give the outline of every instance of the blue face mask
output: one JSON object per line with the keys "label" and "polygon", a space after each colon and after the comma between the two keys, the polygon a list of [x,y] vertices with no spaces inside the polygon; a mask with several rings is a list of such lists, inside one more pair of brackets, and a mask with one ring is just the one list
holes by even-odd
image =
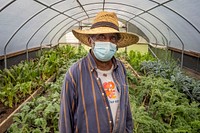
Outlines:
{"label": "blue face mask", "polygon": [[94,54],[97,59],[104,62],[108,61],[113,57],[115,53],[117,48],[116,49],[116,45],[110,42],[95,42],[95,45],[93,51]]}

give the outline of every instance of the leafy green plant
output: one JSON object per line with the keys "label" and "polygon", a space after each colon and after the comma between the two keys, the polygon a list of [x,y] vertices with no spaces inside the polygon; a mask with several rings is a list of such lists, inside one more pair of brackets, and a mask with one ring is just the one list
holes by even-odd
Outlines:
{"label": "leafy green plant", "polygon": [[174,85],[176,86],[175,89],[177,89],[181,92],[185,93],[188,97],[189,99],[199,101],[200,103],[200,83],[199,81],[185,75],[181,69],[177,64],[175,61],[170,60],[170,61],[165,60],[163,61],[146,61],[141,63],[141,72],[143,72],[146,76],[150,75],[154,75],[156,77],[162,77],[170,80],[173,81]]}
{"label": "leafy green plant", "polygon": [[35,99],[31,102],[26,103],[21,109],[21,111],[14,116],[14,122],[11,126],[7,131],[8,133],[11,132],[11,133],[19,130],[20,128],[20,132],[28,132],[26,133],[33,132],[41,132],[45,133],[54,132],[58,132],[58,124],[60,105],[60,91],[62,82],[64,78],[64,75],[63,75],[54,83],[49,83],[45,86],[47,87],[45,96],[41,96]]}
{"label": "leafy green plant", "polygon": [[198,133],[200,128],[200,115],[199,104],[195,102],[190,103],[186,96],[182,93],[178,92],[175,88],[176,87],[173,82],[167,79],[160,77],[155,77],[154,75],[150,75],[146,77],[143,77],[137,87],[129,89],[130,93],[130,99],[131,105],[134,121],[134,127],[135,133],[146,132],[159,133],[164,132],[162,133],[169,132],[185,132]]}
{"label": "leafy green plant", "polygon": [[12,90],[13,86],[11,83],[8,83],[8,85],[7,83],[5,87],[4,85],[1,89],[0,94],[0,99],[2,103],[4,103],[5,106],[13,107],[14,99],[18,99],[16,94],[17,92],[17,90]]}
{"label": "leafy green plant", "polygon": [[[194,92],[198,98],[199,90],[198,92],[199,82],[193,82],[189,77],[179,82],[182,77],[182,73],[177,73],[179,70],[179,68],[173,67],[169,65],[163,68],[162,65],[157,65],[152,62],[151,66],[146,65],[148,69],[144,69],[145,76],[139,80],[131,74],[131,71],[127,71],[129,82],[129,92],[131,108],[134,124],[134,132],[137,133],[181,133],[185,132],[190,133],[200,133],[200,116],[199,103],[194,101],[190,101],[186,95],[180,92],[178,88],[182,87],[181,83],[192,88],[192,86],[196,86],[190,93],[195,97]],[[74,63],[81,55],[74,55],[69,59],[64,59],[69,55],[63,53],[66,57],[60,56],[61,60],[64,65],[58,69],[56,81],[48,83],[44,86],[46,87],[44,95],[39,97],[28,103],[22,107],[21,112],[17,113],[14,118],[14,122],[8,130],[7,132],[28,132],[26,133],[33,132],[37,133],[40,132],[58,132],[58,126],[60,95],[62,82],[64,78],[64,73],[66,72],[70,65]],[[170,70],[165,70],[166,68],[170,68]],[[152,72],[152,69],[156,71],[156,72]],[[156,68],[161,69],[157,71]],[[69,49],[65,50],[68,51]]]}
{"label": "leafy green plant", "polygon": [[[13,105],[17,106],[18,102],[19,104],[27,94],[31,94],[32,90],[37,87],[39,82],[37,82],[39,78],[37,80],[37,76],[39,76],[37,71],[35,68],[36,64],[35,63],[30,61],[31,62],[22,62],[17,65],[14,66],[9,69],[5,69],[3,70],[1,75],[2,81],[0,87],[1,85],[0,97],[2,104],[3,102],[5,106],[13,107]],[[34,82],[36,83],[33,83]]]}
{"label": "leafy green plant", "polygon": [[27,61],[23,61],[17,65],[12,66],[10,69],[5,69],[2,71],[0,71],[0,80],[1,78],[0,87],[1,87],[0,94],[0,102],[1,102],[6,106],[13,107],[13,105],[17,106],[17,104],[21,102],[26,97],[32,93],[36,88],[42,85],[42,82],[46,81],[51,76],[55,73],[59,74],[63,73],[67,69],[62,67],[63,66],[67,66],[71,64],[72,62],[85,55],[87,53],[83,50],[79,50],[78,52],[78,48],[70,46],[65,46],[63,47],[57,47],[57,48],[44,51],[40,58],[37,58],[33,60]]}
{"label": "leafy green plant", "polygon": [[127,56],[127,60],[134,69],[138,71],[140,70],[140,66],[141,62],[145,61],[149,61],[149,60],[153,61],[156,60],[152,55],[148,53],[142,54],[139,52],[131,50],[129,53],[128,58]]}
{"label": "leafy green plant", "polygon": [[[21,111],[14,116],[14,122],[7,131],[9,133],[15,132],[16,131],[29,133],[30,132],[34,132],[36,133],[41,132],[43,133],[56,132],[58,133],[58,124],[60,105],[60,97],[61,87],[64,77],[65,74],[67,70],[77,59],[81,57],[82,56],[74,54],[72,57],[72,52],[69,59],[64,59],[68,61],[64,61],[64,65],[59,68],[58,71],[59,71],[55,82],[50,82],[45,84],[45,89],[44,96],[42,96],[38,97],[31,102],[26,103],[21,109]],[[63,56],[65,56],[64,58],[66,58],[69,54],[64,53],[68,51],[69,49],[70,53],[72,49],[68,48],[65,52],[60,52],[65,55],[60,56],[61,60],[63,59]],[[85,53],[86,52],[84,52],[80,54],[84,57]],[[49,50],[47,54],[50,54]],[[48,62],[47,58],[46,57],[47,61],[44,62]],[[45,60],[41,60],[41,62],[43,61]]]}

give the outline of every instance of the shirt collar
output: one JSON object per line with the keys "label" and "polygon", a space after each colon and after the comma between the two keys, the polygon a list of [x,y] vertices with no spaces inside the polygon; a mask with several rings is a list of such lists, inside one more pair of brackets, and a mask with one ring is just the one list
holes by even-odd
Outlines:
{"label": "shirt collar", "polygon": [[[88,54],[87,57],[88,58],[91,69],[92,72],[94,70],[97,69],[97,66],[95,61],[91,53],[91,49],[90,49]],[[113,58],[111,59],[113,63],[114,67],[113,71],[114,70],[117,69],[118,65],[118,63],[115,57],[113,55]]]}

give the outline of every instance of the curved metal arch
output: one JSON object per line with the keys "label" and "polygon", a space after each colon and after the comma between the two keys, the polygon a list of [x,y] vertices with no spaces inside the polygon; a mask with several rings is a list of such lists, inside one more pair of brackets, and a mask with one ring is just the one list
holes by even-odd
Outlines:
{"label": "curved metal arch", "polygon": [[45,8],[39,11],[39,12],[35,14],[24,23],[20,26],[21,27],[17,29],[7,42],[4,48],[4,58],[5,68],[7,68],[7,61],[6,50],[8,45],[12,39],[18,32],[20,29],[21,31],[21,28],[25,26],[29,21],[42,12],[48,8]]}
{"label": "curved metal arch", "polygon": [[[133,8],[135,8],[139,10],[146,11],[142,9],[137,7],[125,4],[116,2],[106,2],[103,4],[107,4],[105,3],[110,4],[115,4],[122,5],[129,6]],[[82,7],[89,5],[98,4],[102,4],[102,2],[96,2],[94,3],[89,3],[81,5],[84,6]]]}
{"label": "curved metal arch", "polygon": [[[165,21],[160,20],[163,24],[167,26],[175,35],[179,40],[181,42],[182,48],[181,62],[181,69],[183,65],[183,60],[184,48],[184,44],[182,40],[174,30],[164,22]],[[154,15],[150,13],[151,15],[158,19],[159,18]]]}
{"label": "curved metal arch", "polygon": [[[28,45],[31,40],[41,28],[45,26],[48,22],[52,20],[57,16],[62,15],[68,11],[72,10],[76,8],[79,8],[79,6],[75,6],[77,7],[73,7],[64,11],[62,14],[58,14],[55,16],[54,16],[51,18],[41,26],[37,29],[39,30],[36,30],[36,31],[31,37],[28,41],[26,45],[26,48],[28,48]],[[48,35],[48,33],[43,39],[40,45],[40,47],[42,43]],[[28,58],[28,49],[27,51],[27,60]],[[55,27],[50,30],[52,31]],[[51,5],[52,7],[53,5],[53,4]],[[87,13],[86,14],[88,17]],[[64,20],[66,20],[65,18]],[[37,2],[38,2],[38,1],[37,0]],[[54,4],[54,5],[55,5],[56,4]],[[45,6],[45,5],[44,4],[44,6]],[[68,19],[68,18],[67,17],[67,19]],[[49,31],[49,33],[50,33],[50,32]]]}
{"label": "curved metal arch", "polygon": [[[102,2],[98,2],[94,3],[91,3],[82,5],[82,9],[84,5],[85,6],[95,4],[102,4]],[[77,7],[73,7],[64,11],[63,13],[67,13],[66,12],[71,10],[74,9],[79,8],[79,6],[75,6]],[[123,5],[132,7],[133,8],[140,9],[138,10],[146,11],[141,9],[142,8],[137,8],[137,7],[124,4]],[[166,40],[167,40],[165,36],[156,28],[163,36]],[[111,4],[109,3],[116,4],[113,2],[107,2],[107,3]],[[44,39],[43,40],[48,36],[46,35]],[[51,39],[51,43],[52,41],[54,39]],[[153,26],[154,28],[156,27],[154,26]],[[149,20],[148,22],[150,23]],[[118,2],[118,4],[119,4],[119,3]],[[120,3],[120,5],[121,5],[121,4]],[[87,14],[86,13],[86,15],[87,15]],[[159,18],[159,20],[160,20],[160,19]],[[147,21],[147,20],[146,19],[146,21]],[[151,23],[151,25],[152,25],[152,24]],[[169,26],[168,25],[168,27],[169,27]],[[48,34],[49,34],[49,33],[48,32]],[[157,39],[156,38],[156,40],[157,40]],[[42,40],[42,42],[43,42],[43,41]]]}
{"label": "curved metal arch", "polygon": [[[52,41],[59,32],[65,27],[72,22],[74,21],[71,21],[65,25],[59,30],[58,30],[51,40]],[[61,35],[58,40],[59,40],[60,40],[63,35],[66,31],[66,29]],[[78,23],[77,21],[75,24],[71,26],[71,27]],[[56,41],[58,42],[60,41]],[[69,29],[69,28],[68,27],[68,29]]]}
{"label": "curved metal arch", "polygon": [[[151,31],[146,27],[139,22],[135,20],[133,21],[135,21],[144,27],[153,35],[156,40],[157,43],[157,39]],[[166,40],[167,41],[166,37],[162,34],[163,33],[152,24],[148,21],[146,19],[146,21],[159,31],[163,36]],[[45,39],[56,26],[58,26],[58,23],[50,32],[49,31],[47,35],[46,35],[41,43],[42,44]],[[52,43],[52,41],[59,32],[63,27],[52,37],[54,38],[52,38],[50,43]],[[96,9],[92,9],[90,10],[87,11],[96,10],[98,9]],[[77,13],[72,16],[74,16],[80,13]],[[128,18],[130,18],[124,15],[121,15],[126,17]],[[108,9],[113,9],[111,8],[105,8]],[[126,11],[120,10],[124,12]],[[134,15],[131,13],[130,13],[130,14]],[[117,10],[116,8],[115,10]],[[122,14],[118,14],[120,15]],[[129,13],[129,12],[128,11],[128,13]],[[144,20],[145,20],[145,19],[144,18]],[[65,27],[65,26],[64,25],[64,27]]]}
{"label": "curved metal arch", "polygon": [[105,4],[105,0],[103,0],[103,12],[104,10]]}
{"label": "curved metal arch", "polygon": [[[47,5],[46,8],[43,9],[38,12],[32,16],[21,25],[14,33],[11,37],[6,44],[4,48],[4,56],[6,54],[6,50],[7,46],[12,39],[17,33],[21,28],[22,30],[23,25],[24,26],[31,20],[39,14],[45,10],[49,8]],[[59,1],[51,5],[50,8],[52,6],[60,3],[64,1],[65,0],[60,0],[62,1]],[[39,1],[35,0],[33,0],[37,2]]]}
{"label": "curved metal arch", "polygon": [[[133,20],[140,24],[145,28],[153,35],[156,40],[157,43],[157,39],[151,31],[139,22],[135,20]],[[59,41],[62,37],[63,35],[64,37],[65,33],[67,30],[65,30],[61,35],[59,39],[56,41],[59,42]],[[63,28],[66,26],[66,25],[62,27],[54,36],[55,37],[62,29]],[[86,19],[85,17],[84,19],[80,20],[82,21]],[[75,25],[76,24],[78,23],[75,23],[75,24],[71,26],[71,27]],[[95,13],[92,14],[96,14],[94,16],[97,14]],[[91,14],[90,13],[90,15],[91,15]],[[85,15],[84,14],[84,16],[85,16]],[[83,17],[83,16],[82,15],[82,17]],[[68,27],[68,29],[69,29],[69,28]]]}
{"label": "curved metal arch", "polygon": [[[66,28],[68,29],[64,31],[58,39],[57,41],[58,43],[60,39],[64,36],[66,31],[67,31],[76,24],[79,22],[77,22],[75,23],[71,26],[68,28]],[[59,32],[63,29],[62,28],[66,26],[65,24],[57,33],[56,35],[53,36],[56,36],[58,33]],[[85,18],[81,20],[81,21],[85,20]],[[72,22],[71,20],[70,24]],[[95,14],[97,13],[93,13]],[[83,17],[82,15],[81,17]],[[90,15],[91,15],[91,14],[90,13]],[[85,15],[84,14],[84,16],[85,16]],[[95,16],[96,15],[94,15],[94,16]],[[68,24],[67,23],[67,25],[68,25]]]}
{"label": "curved metal arch", "polygon": [[[176,34],[175,33],[175,35],[176,35]],[[180,39],[179,38],[179,40],[180,40]]]}
{"label": "curved metal arch", "polygon": [[[147,13],[151,15],[157,19],[162,23],[168,27],[175,35],[176,37],[177,35],[177,37],[181,43],[182,45],[182,49],[181,64],[181,69],[183,65],[183,58],[184,44],[182,40],[177,34],[173,29],[172,31],[172,28],[163,21],[148,11],[150,11],[150,9],[147,11],[140,9],[144,12],[142,14],[145,13]],[[121,3],[119,3],[117,4],[124,5],[135,8],[137,7],[133,6]],[[129,20],[129,21],[140,15],[142,15],[140,14],[138,15],[137,15]],[[113,2],[107,2],[105,3],[113,4]],[[163,4],[158,4],[161,5]],[[168,0],[170,1],[172,0]],[[137,9],[139,9],[138,7]]]}
{"label": "curved metal arch", "polygon": [[76,22],[76,23],[67,28],[61,35],[57,42],[59,42],[60,39],[64,36],[66,31],[67,31],[76,24],[79,22]]}
{"label": "curved metal arch", "polygon": [[[139,17],[148,23],[156,29],[165,39],[167,42],[167,39],[165,35],[154,25],[152,23],[141,17]],[[108,8],[104,8],[110,10],[110,9],[113,10],[120,11],[128,13],[132,15],[136,15],[131,12],[126,11],[118,9]],[[157,40],[155,36],[154,36],[152,32],[150,32],[150,31],[146,26],[142,24],[138,21],[134,20],[135,21],[144,27],[153,35],[155,39]],[[127,22],[128,22],[128,21],[127,20]],[[156,42],[157,42],[158,41],[156,41]]]}
{"label": "curved metal arch", "polygon": [[[55,17],[63,14],[58,14],[56,16],[53,16],[51,19],[48,20],[47,22],[44,23],[38,30],[36,30],[36,32],[31,37],[28,41],[26,46],[26,48],[28,48],[28,45],[31,40],[35,35],[43,27],[50,21],[55,18]],[[49,33],[51,32],[56,26],[59,26],[57,25],[55,26],[55,27],[50,30],[50,32],[47,33],[47,35],[43,39],[41,43],[40,46],[41,46],[46,37],[48,36]],[[79,8],[79,6],[71,8],[64,11],[63,13],[67,12],[68,11],[75,9],[75,8]],[[63,20],[63,21],[60,22],[66,21],[65,20],[67,20],[68,18]],[[28,59],[28,53],[27,53],[27,59]],[[59,24],[60,24],[60,23]],[[28,51],[27,51],[28,52]]]}
{"label": "curved metal arch", "polygon": [[[56,14],[58,15],[54,16],[43,24],[39,27],[29,39],[26,44],[26,55],[28,61],[28,46],[33,37],[43,28],[46,24],[52,20],[62,14]],[[67,19],[69,19],[68,17]]]}
{"label": "curved metal arch", "polygon": [[[50,32],[56,28],[57,26],[63,22],[69,18],[65,19],[61,21],[57,24],[47,33],[43,39],[40,44],[42,47],[42,44],[43,42],[50,33]],[[59,30],[58,31],[57,33],[56,31],[56,33],[52,38],[50,42],[51,43],[54,38],[57,34],[59,32],[63,27]],[[74,16],[80,13],[77,13],[72,16]],[[79,20],[78,23],[80,22]]]}
{"label": "curved metal arch", "polygon": [[[78,23],[75,23],[75,24],[71,26],[71,27],[64,31],[58,39],[57,41],[58,43],[60,39],[64,36],[66,31],[76,24]],[[157,39],[151,31],[139,22],[135,21],[140,24],[144,27],[153,35],[156,40],[157,40]],[[66,25],[65,25],[53,36],[55,37]],[[83,18],[81,21],[85,20],[87,18]],[[96,13],[95,13],[91,13],[94,14],[95,17]],[[92,10],[96,10],[98,9],[94,9]],[[86,16],[84,15],[85,16],[80,16],[82,17]],[[90,13],[90,15],[91,15],[91,14]],[[126,17],[127,17],[127,16],[126,15]],[[92,18],[92,17],[91,16],[91,18]],[[70,23],[71,23],[71,22],[70,21]],[[67,23],[67,25],[68,25],[68,24]]]}
{"label": "curved metal arch", "polygon": [[[157,5],[147,10],[143,10],[143,12],[139,14],[132,18],[132,19],[136,17],[137,16],[139,16],[145,13],[147,13],[151,15],[149,12],[150,11],[160,6],[170,2],[171,1],[173,0],[169,0],[167,1],[166,1],[160,4],[161,3],[156,3]],[[154,0],[148,0],[152,2]],[[130,18],[129,22],[131,20]],[[153,3],[155,3],[154,1]]]}
{"label": "curved metal arch", "polygon": [[[163,21],[151,13],[147,12],[150,10],[146,11],[140,8],[134,6],[121,3],[111,2],[107,2],[105,3],[112,4],[117,4],[126,6],[138,9],[142,11],[144,12],[142,13],[146,13],[154,17],[159,20],[159,21],[165,25],[169,28],[171,29],[172,28]],[[129,20],[128,21],[128,22],[138,16],[142,14],[140,14],[135,16]],[[177,35],[178,39],[180,39],[181,43],[182,41]],[[172,29],[173,33],[175,33],[176,36],[177,34],[173,31]]]}
{"label": "curved metal arch", "polygon": [[[57,15],[50,19],[41,26],[31,37],[28,41],[26,47],[27,49],[28,47],[28,45],[30,41],[37,32],[46,24],[50,21],[57,16],[62,15],[60,14]],[[150,24],[160,32],[160,35],[161,33],[163,37],[167,40],[166,38],[159,29],[158,29],[152,24],[148,21],[146,21]],[[121,10],[117,9],[107,8],[105,9],[118,10],[124,12],[126,12],[135,16],[135,14],[133,14],[133,13]],[[76,8],[79,8],[79,6],[75,7],[73,7],[64,11],[63,13],[64,13]],[[143,25],[143,27],[145,27],[149,32],[150,30],[148,28]],[[154,37],[157,41],[156,37],[151,33],[153,32],[150,32]],[[95,9],[90,9],[92,10],[88,10],[86,11],[97,10]],[[49,35],[46,35],[43,40],[48,36]],[[102,4],[100,3],[94,3],[97,4]],[[27,53],[27,57],[28,59],[28,55]],[[88,16],[88,15],[86,12],[87,16]],[[138,20],[137,23],[139,23]],[[54,28],[51,30],[52,31]],[[89,5],[88,3],[87,5]],[[28,50],[27,51],[28,53]]]}
{"label": "curved metal arch", "polygon": [[[159,34],[163,34],[162,35],[165,39],[167,42],[167,39],[163,33],[157,28],[155,27],[157,26],[155,26],[151,23],[143,18],[145,21],[146,21],[156,29],[159,30],[157,31],[161,33]],[[139,22],[135,20],[133,21],[135,21],[144,27],[153,35],[156,40],[157,43],[157,39],[151,31]],[[119,11],[121,11],[129,13],[133,15],[135,14],[125,11],[121,10]],[[106,8],[106,9],[117,10],[119,9]],[[125,16],[126,15],[118,14],[126,17],[128,18],[130,17]],[[96,10],[98,9],[96,9],[92,9],[90,10],[87,11]],[[52,37],[51,41],[51,43],[53,39]],[[105,8],[104,7],[104,9],[105,9]],[[73,16],[74,16],[74,15],[73,14]],[[55,37],[55,36],[54,35],[54,37]]]}
{"label": "curved metal arch", "polygon": [[[143,26],[145,28],[152,34],[156,41],[156,44],[158,42],[156,36],[147,28],[142,24],[140,23],[136,20],[133,20]],[[165,37],[165,36],[164,35],[164,37]]]}
{"label": "curved metal arch", "polygon": [[[63,22],[67,20],[68,19],[70,18],[65,18],[67,19],[64,19],[55,25],[44,37],[40,44],[41,47],[43,43],[43,42],[46,38],[51,32],[52,31],[59,25]],[[51,44],[51,41],[50,42]]]}
{"label": "curved metal arch", "polygon": [[[151,25],[151,26],[153,26],[165,39],[167,41],[167,39],[165,35],[158,28],[150,22],[145,19],[144,18],[140,17],[142,19]],[[153,35],[157,43],[157,39],[154,34],[146,26],[140,23],[139,21],[133,20],[133,21],[135,21],[144,27],[146,29]],[[135,16],[135,14],[132,13],[132,12],[124,11],[124,10],[120,10],[120,9],[113,9],[113,8],[104,8],[104,9],[109,9],[110,10],[122,11],[123,12],[125,12]],[[126,16],[127,18],[130,18]],[[121,14],[120,14],[121,15]],[[125,16],[125,15],[124,15]],[[128,22],[128,21],[127,22]]]}
{"label": "curved metal arch", "polygon": [[[139,17],[148,23],[152,26],[165,38],[166,42],[168,41],[168,40],[164,34],[154,25],[145,19],[141,17]],[[156,44],[158,42],[156,38]],[[154,33],[149,32],[152,34]],[[136,20],[132,20],[135,21],[136,21]],[[137,22],[138,22],[139,21],[137,21]],[[143,26],[144,26],[144,25],[143,24]],[[154,37],[155,39],[155,36]]]}
{"label": "curved metal arch", "polygon": [[[164,5],[165,4],[173,0],[169,0],[160,4],[160,3],[153,1],[155,0],[150,0],[150,1],[155,3],[158,4],[157,6],[152,8],[152,9],[150,9],[147,11],[144,10],[140,8],[130,5],[124,4],[125,3],[110,2],[105,2],[105,0],[104,0],[103,4],[105,5],[106,3],[111,4],[117,4],[126,6],[138,9],[139,10],[143,11],[143,13],[148,13],[148,14],[153,16],[153,17],[156,15],[151,15],[153,14],[149,13],[149,11],[159,6],[163,6],[170,10],[173,10]],[[82,5],[83,7],[88,5],[97,4],[102,4],[102,2],[98,2],[94,3],[90,3]],[[178,15],[188,22],[190,23],[189,20],[188,20],[181,15],[177,13],[177,15]],[[197,31],[198,32],[199,32],[198,28],[196,28],[191,22],[192,27],[194,27]],[[177,36],[180,41],[181,43],[182,41],[180,38],[180,37]],[[165,25],[171,29],[170,26],[169,26],[164,23]],[[158,19],[160,22],[161,18],[160,20],[157,16],[156,19]],[[172,29],[173,33],[176,33],[174,31],[173,31]],[[104,7],[103,5],[103,9],[104,11]],[[78,8],[76,7],[72,9]],[[162,21],[161,21],[162,23],[164,22]],[[176,13],[175,11],[174,13]],[[176,35],[178,34],[174,34]]]}
{"label": "curved metal arch", "polygon": [[[146,11],[140,8],[130,5],[124,4],[125,3],[111,2],[105,2],[106,5],[106,3],[111,4],[115,4],[127,6],[133,8],[135,8],[142,11],[144,12],[142,13],[146,13],[153,16],[154,17],[157,19],[167,27],[170,29],[171,29],[171,31],[176,35],[174,36],[178,36],[177,37],[182,44],[183,45],[184,45],[183,41],[181,39],[171,27],[165,23],[160,19],[157,17],[155,17],[156,16],[148,12],[150,10]],[[98,2],[94,3],[85,4],[82,6],[85,6],[93,4],[101,4],[101,2]],[[128,20],[128,22],[134,18],[134,16],[132,19]],[[170,0],[166,2],[163,3],[166,3],[170,1],[172,0]],[[158,4],[161,5],[163,4]]]}
{"label": "curved metal arch", "polygon": [[[200,30],[193,24],[187,19],[177,12],[163,4],[161,5],[174,13],[183,19],[188,23],[190,24],[188,25],[191,25],[200,35]],[[153,0],[150,0],[153,2],[159,4],[159,3]]]}
{"label": "curved metal arch", "polygon": [[[67,26],[67,24],[65,25],[61,28],[60,27],[60,31],[59,29],[56,34],[55,34],[51,40],[52,41],[55,37],[63,28]],[[59,42],[59,41],[63,35],[67,30],[65,30],[61,35],[57,42]],[[82,16],[78,18],[81,18],[85,16],[85,15]],[[97,13],[92,13],[92,14],[96,14]],[[81,21],[85,19],[86,18],[82,19]],[[78,23],[79,22],[75,23],[74,25]],[[70,21],[70,23],[71,23],[71,22]],[[91,14],[90,14],[90,15],[91,15]]]}
{"label": "curved metal arch", "polygon": [[33,0],[36,2],[48,8],[49,9],[54,10],[52,11],[58,12],[58,13],[63,15],[76,21],[77,21],[79,20],[75,19],[72,17],[68,15],[67,15],[63,12],[61,12],[51,7],[62,2],[67,1],[65,0],[60,0],[60,1],[53,4],[49,6],[48,6],[41,2],[37,0]]}
{"label": "curved metal arch", "polygon": [[79,0],[76,0],[79,5],[88,17],[89,19],[89,16],[86,11],[83,7],[81,3],[80,4]]}
{"label": "curved metal arch", "polygon": [[[80,6],[74,7],[63,12],[66,12],[70,10],[77,8]],[[166,37],[160,32],[163,36]],[[99,4],[99,3],[95,3],[95,4]],[[86,4],[86,5],[90,5],[90,4]],[[46,37],[47,35],[45,37]],[[45,38],[43,40],[44,40]],[[101,3],[100,4],[101,4]],[[139,8],[138,8],[139,9]],[[155,27],[155,26],[154,26]],[[159,31],[159,30],[158,30]]]}
{"label": "curved metal arch", "polygon": [[6,5],[0,9],[0,13],[1,12],[9,6],[17,0],[14,0],[10,2]]}
{"label": "curved metal arch", "polygon": [[[57,31],[57,32],[52,38],[50,43],[52,43],[52,42],[55,37],[66,25],[64,25],[64,26],[60,28],[61,29]],[[63,35],[62,33],[60,38],[59,38],[57,42],[58,42]],[[147,29],[155,38],[157,40],[155,36],[152,34],[154,33],[152,33]],[[92,13],[88,15],[95,14],[94,17],[96,14],[96,13]],[[85,17],[84,19],[80,20],[82,21],[86,19]],[[92,9],[95,10],[99,10],[97,9]],[[80,16],[82,17],[86,16],[84,15],[85,16]],[[65,30],[64,34],[66,32]],[[48,35],[50,33],[49,31]],[[75,13],[78,14],[80,13]],[[73,16],[75,16],[74,14]],[[75,24],[77,24],[76,22]],[[124,14],[124,16],[125,16],[125,15]],[[127,16],[126,15],[126,17],[127,17]],[[91,18],[92,18],[92,17],[91,16]],[[139,22],[138,21],[138,23],[139,23]],[[54,26],[54,28],[55,28],[55,27]],[[45,38],[46,38],[46,37],[45,36]]]}
{"label": "curved metal arch", "polygon": [[[45,39],[50,33],[53,29],[55,29],[56,26],[58,26],[58,24],[48,32],[47,35],[44,37],[44,39],[42,40],[42,42],[41,42],[41,46],[43,42]],[[145,27],[154,37],[156,39],[156,42],[157,42],[157,38],[155,37],[152,32],[150,32],[150,30],[148,28],[141,24],[143,27]],[[56,35],[53,36],[53,38],[51,40],[50,43],[52,43],[52,41],[54,38],[59,33],[60,30],[57,32]],[[154,26],[153,27],[155,27],[163,36],[167,40],[166,37]],[[91,9],[91,10],[87,10],[87,11],[91,11],[91,10],[98,10],[98,9]],[[74,16],[80,13],[77,13],[73,15]],[[134,15],[131,12],[130,14]],[[120,10],[124,12],[126,11]],[[129,17],[126,16],[128,19]],[[74,8],[71,8],[71,9],[74,9]],[[109,8],[106,8],[106,9],[109,9]],[[137,21],[138,24],[139,22]],[[99,9],[101,9],[100,7]],[[121,15],[121,14],[118,14]],[[111,9],[112,9],[112,8]],[[116,9],[115,9],[116,10]],[[68,11],[69,11],[69,10]],[[128,12],[129,13],[129,12]],[[123,15],[122,16],[123,16]],[[125,15],[124,16],[125,16]],[[150,22],[149,23],[150,23]],[[151,24],[152,25],[152,24]]]}
{"label": "curved metal arch", "polygon": [[[45,10],[49,8],[50,7],[47,7],[43,9],[38,12],[32,16],[27,20],[18,28],[7,42],[4,48],[4,64],[6,69],[7,67],[7,62],[6,49],[8,45],[12,39],[18,32],[22,27],[23,27],[31,20],[36,16]],[[59,3],[64,1],[62,0],[60,1],[55,3],[50,6],[55,5]]]}

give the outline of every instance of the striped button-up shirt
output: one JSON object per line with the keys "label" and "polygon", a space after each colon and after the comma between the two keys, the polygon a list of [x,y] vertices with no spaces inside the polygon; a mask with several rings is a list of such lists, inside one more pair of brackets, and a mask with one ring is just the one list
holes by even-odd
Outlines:
{"label": "striped button-up shirt", "polygon": [[117,110],[116,117],[115,126],[114,126],[110,107],[108,99],[101,83],[101,81],[96,72],[97,67],[95,62],[90,52],[86,57],[85,57],[76,63],[70,68],[66,74],[63,85],[61,95],[61,103],[59,123],[59,131],[62,133],[133,133],[133,124],[128,95],[128,87],[126,77],[126,73],[125,69],[123,65],[120,61],[113,57],[112,60],[114,67],[113,74],[112,72],[113,79],[119,92],[120,96],[120,101]]}

